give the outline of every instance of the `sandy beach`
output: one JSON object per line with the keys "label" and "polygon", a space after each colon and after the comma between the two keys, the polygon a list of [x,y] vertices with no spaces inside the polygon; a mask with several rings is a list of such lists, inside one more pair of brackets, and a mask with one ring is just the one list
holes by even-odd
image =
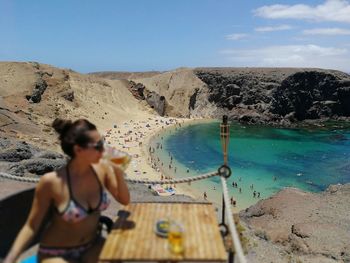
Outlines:
{"label": "sandy beach", "polygon": [[[152,148],[152,142],[155,138],[160,137],[167,132],[193,124],[214,121],[208,119],[169,118],[156,116],[150,116],[144,120],[132,121],[134,120],[125,121],[115,125],[111,128],[106,129],[103,133],[106,139],[107,144],[126,152],[132,156],[132,160],[126,170],[127,177],[131,179],[152,180],[172,179],[187,176],[185,172],[185,167],[180,168],[180,165],[174,162],[172,169],[168,169],[162,166],[157,158],[157,154],[152,153],[149,149]],[[209,195],[206,201],[203,196],[204,191],[208,191],[211,189],[203,189],[194,183],[190,185],[186,183],[173,185],[172,186],[176,187],[176,194],[181,194],[189,196],[197,200],[212,202],[220,213],[221,208],[221,202],[211,199]],[[180,175],[174,172],[176,166],[180,172],[185,173]],[[231,207],[236,214],[240,211],[237,207]],[[189,177],[194,175],[188,174]]]}
{"label": "sandy beach", "polygon": [[[117,124],[111,128],[106,130],[102,133],[106,140],[107,144],[126,152],[132,156],[132,159],[126,171],[127,177],[132,179],[153,180],[161,180],[162,176],[170,176],[174,178],[174,175],[164,174],[160,167],[156,166],[156,163],[151,161],[151,156],[149,153],[149,144],[153,137],[167,129],[173,128],[177,125],[197,121],[196,119],[184,119],[170,118],[155,116],[153,117],[149,117],[145,120],[135,121],[131,120],[122,122],[121,124]],[[190,196],[193,198],[198,199],[196,192],[182,185],[176,185],[176,193]]]}

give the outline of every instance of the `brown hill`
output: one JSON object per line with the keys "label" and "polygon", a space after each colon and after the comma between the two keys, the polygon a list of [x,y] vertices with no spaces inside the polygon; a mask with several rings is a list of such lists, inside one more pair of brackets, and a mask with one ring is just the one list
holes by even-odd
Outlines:
{"label": "brown hill", "polygon": [[50,124],[56,117],[67,118],[87,118],[103,129],[107,128],[116,123],[132,119],[139,119],[153,111],[146,104],[135,99],[127,88],[129,83],[125,81],[104,79],[91,75],[84,75],[65,69],[61,69],[46,65],[33,62],[18,63],[14,62],[0,62],[0,132],[2,136],[18,138],[44,146],[51,147],[54,134]]}

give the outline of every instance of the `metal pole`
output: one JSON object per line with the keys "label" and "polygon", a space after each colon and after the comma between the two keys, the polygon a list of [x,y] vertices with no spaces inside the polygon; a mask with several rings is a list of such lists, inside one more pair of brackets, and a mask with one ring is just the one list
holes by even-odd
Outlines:
{"label": "metal pole", "polygon": [[[222,123],[220,126],[220,135],[223,153],[224,165],[227,165],[227,148],[229,137],[229,131],[228,118],[226,114],[225,116],[224,114]],[[225,224],[225,204],[224,197],[222,197],[222,224]]]}

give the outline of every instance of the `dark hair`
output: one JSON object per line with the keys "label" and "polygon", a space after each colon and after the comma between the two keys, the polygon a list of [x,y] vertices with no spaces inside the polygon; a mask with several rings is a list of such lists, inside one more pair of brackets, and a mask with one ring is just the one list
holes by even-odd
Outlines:
{"label": "dark hair", "polygon": [[85,147],[92,139],[87,135],[88,131],[92,131],[97,130],[96,126],[87,120],[85,119],[79,119],[73,122],[70,120],[65,120],[57,118],[53,122],[52,126],[56,131],[59,135],[59,139],[61,142],[61,147],[64,153],[71,157],[74,157],[74,153],[73,148],[75,144]]}

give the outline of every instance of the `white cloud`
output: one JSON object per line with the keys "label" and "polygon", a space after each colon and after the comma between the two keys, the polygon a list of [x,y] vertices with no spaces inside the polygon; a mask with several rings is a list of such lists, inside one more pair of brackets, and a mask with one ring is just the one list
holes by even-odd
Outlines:
{"label": "white cloud", "polygon": [[241,40],[239,39],[247,38],[248,36],[248,34],[241,33],[237,33],[235,34],[230,34],[225,36],[226,39],[231,40]]}
{"label": "white cloud", "polygon": [[260,32],[265,32],[278,31],[289,30],[293,28],[292,26],[288,25],[278,25],[280,26],[275,26],[259,27],[255,28],[255,31]]}
{"label": "white cloud", "polygon": [[286,5],[277,4],[275,5],[263,6],[253,11],[254,15],[265,18],[274,19],[302,19],[318,21],[324,21],[343,22],[350,23],[350,3],[345,0],[326,0],[324,3],[316,6],[304,5],[306,4]]}
{"label": "white cloud", "polygon": [[304,35],[350,35],[350,30],[346,29],[338,28],[317,28],[313,29],[305,30],[303,32]]}
{"label": "white cloud", "polygon": [[329,47],[323,47],[316,45],[310,44],[308,45],[289,45],[271,46],[257,49],[224,50],[220,52],[226,56],[229,61],[228,66],[241,66],[264,67],[314,67],[336,69],[350,71],[350,62],[348,50],[343,48]]}

